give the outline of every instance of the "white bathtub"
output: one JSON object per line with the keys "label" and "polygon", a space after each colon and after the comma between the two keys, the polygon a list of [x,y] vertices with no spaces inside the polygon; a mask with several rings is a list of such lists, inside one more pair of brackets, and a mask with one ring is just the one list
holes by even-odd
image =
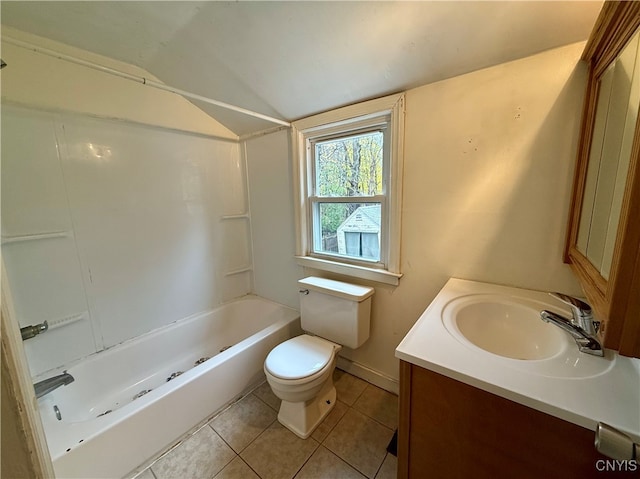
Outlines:
{"label": "white bathtub", "polygon": [[[181,321],[127,342],[68,366],[67,370],[76,380],[69,385],[61,387],[38,400],[48,444],[57,477],[116,478],[122,477],[175,442],[187,432],[264,379],[263,363],[269,351],[276,345],[300,333],[299,312],[254,296],[246,296],[200,316]],[[54,405],[60,410],[61,420],[56,419]],[[197,360],[208,357],[207,361],[195,366]],[[169,376],[177,372],[183,373],[168,381]],[[150,391],[136,399],[132,398],[143,391]]]}

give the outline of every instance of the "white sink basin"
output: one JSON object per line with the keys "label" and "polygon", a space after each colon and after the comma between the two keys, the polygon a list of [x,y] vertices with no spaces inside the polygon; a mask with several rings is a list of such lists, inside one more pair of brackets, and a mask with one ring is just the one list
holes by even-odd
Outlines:
{"label": "white sink basin", "polygon": [[503,357],[522,360],[538,360],[551,358],[564,350],[568,340],[560,329],[540,319],[540,312],[545,306],[499,296],[472,296],[464,297],[449,304],[445,311],[443,319],[449,332],[481,349]]}
{"label": "white sink basin", "polygon": [[463,305],[456,311],[454,320],[455,325],[462,336],[475,345],[487,351],[501,356],[515,359],[532,360],[545,359],[553,356],[561,352],[564,344],[562,333],[558,328],[544,322],[540,318],[540,311],[527,306],[503,299],[481,300]]}
{"label": "white sink basin", "polygon": [[588,377],[606,372],[616,360],[608,354],[605,359],[580,352],[572,337],[553,324],[544,322],[540,317],[540,312],[546,308],[568,317],[569,313],[558,308],[542,294],[521,290],[522,294],[517,295],[499,294],[462,294],[446,302],[440,313],[441,323],[449,335],[468,348],[485,355],[490,355],[505,362],[508,366],[537,375],[552,377]]}

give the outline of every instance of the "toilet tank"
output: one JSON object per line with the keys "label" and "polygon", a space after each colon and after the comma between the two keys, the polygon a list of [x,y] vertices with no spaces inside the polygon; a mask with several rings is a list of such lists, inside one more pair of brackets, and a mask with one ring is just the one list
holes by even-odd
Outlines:
{"label": "toilet tank", "polygon": [[370,322],[371,298],[375,290],[370,287],[357,285],[316,277],[307,277],[298,281],[300,292],[301,322],[303,330],[352,349],[360,346],[369,338]]}

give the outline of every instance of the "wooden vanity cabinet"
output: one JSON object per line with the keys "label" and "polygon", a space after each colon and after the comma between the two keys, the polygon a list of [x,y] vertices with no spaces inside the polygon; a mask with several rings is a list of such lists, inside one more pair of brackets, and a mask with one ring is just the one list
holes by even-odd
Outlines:
{"label": "wooden vanity cabinet", "polygon": [[427,479],[499,479],[506,478],[557,479],[612,477],[638,477],[640,470],[620,473],[599,472],[596,462],[608,460],[596,452],[594,445],[594,432],[409,363],[400,360],[400,414],[398,444],[398,478]]}

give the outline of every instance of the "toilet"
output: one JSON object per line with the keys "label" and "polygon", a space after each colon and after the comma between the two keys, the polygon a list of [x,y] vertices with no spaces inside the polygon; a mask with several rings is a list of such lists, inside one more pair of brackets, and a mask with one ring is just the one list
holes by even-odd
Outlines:
{"label": "toilet", "polygon": [[373,288],[316,277],[308,277],[298,281],[300,292],[301,326],[306,333],[288,340],[275,347],[268,355],[264,364],[264,371],[268,382],[275,395],[282,400],[278,416],[279,422],[301,438],[306,439],[334,407],[336,399],[336,390],[332,380],[338,352],[345,346],[354,349],[360,347],[369,337],[371,297],[374,293]]}

